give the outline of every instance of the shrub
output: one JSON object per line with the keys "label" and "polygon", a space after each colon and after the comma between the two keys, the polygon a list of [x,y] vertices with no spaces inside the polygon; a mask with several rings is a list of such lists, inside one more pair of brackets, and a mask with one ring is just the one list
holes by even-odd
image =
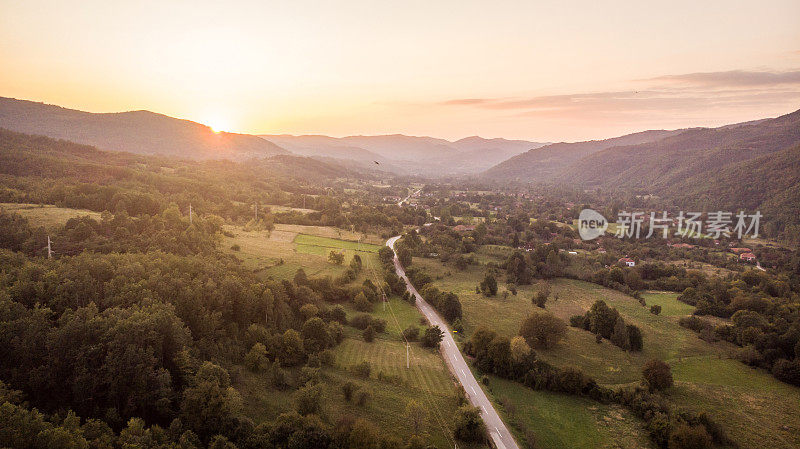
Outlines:
{"label": "shrub", "polygon": [[307,385],[299,389],[296,394],[297,407],[298,411],[301,415],[313,414],[317,414],[321,408],[322,394],[322,386],[318,385]]}
{"label": "shrub", "polygon": [[371,364],[367,361],[363,361],[358,364],[353,366],[353,372],[358,376],[364,378],[369,378],[371,371]]}
{"label": "shrub", "polygon": [[373,327],[370,325],[365,329],[363,330],[362,334],[364,341],[365,341],[369,343],[373,342],[376,334],[376,332]]}
{"label": "shrub", "polygon": [[418,327],[412,325],[405,329],[402,333],[404,338],[409,341],[416,341],[419,337],[419,335],[420,331]]}
{"label": "shrub", "polygon": [[798,386],[800,386],[800,359],[797,358],[791,361],[786,359],[779,359],[774,365],[772,371],[773,375],[778,379],[784,382]]}
{"label": "shrub", "polygon": [[355,395],[355,400],[357,405],[361,406],[365,406],[372,396],[371,392],[367,390],[363,389],[359,389]]}
{"label": "shrub", "polygon": [[662,307],[659,305],[652,305],[650,308],[650,312],[655,315],[659,315],[661,313]]}
{"label": "shrub", "polygon": [[359,292],[357,296],[355,297],[354,302],[354,308],[361,312],[371,312],[373,308],[372,303],[368,300],[363,292]]}
{"label": "shrub", "polygon": [[712,447],[712,439],[703,425],[689,425],[685,423],[679,423],[673,427],[669,437],[669,449],[702,449]]}
{"label": "shrub", "polygon": [[240,251],[241,249],[240,245],[236,244],[233,244],[230,248],[231,250],[236,251]]}
{"label": "shrub", "polygon": [[653,359],[644,364],[642,371],[643,379],[651,391],[656,390],[663,390],[672,386],[673,384],[673,379],[669,365],[660,360]]}
{"label": "shrub", "polygon": [[351,319],[350,324],[354,327],[358,329],[363,330],[367,328],[372,323],[373,319],[369,314],[362,313],[355,316]]}
{"label": "shrub", "polygon": [[343,384],[342,385],[342,391],[345,401],[350,402],[356,389],[356,385],[352,382],[348,381]]}

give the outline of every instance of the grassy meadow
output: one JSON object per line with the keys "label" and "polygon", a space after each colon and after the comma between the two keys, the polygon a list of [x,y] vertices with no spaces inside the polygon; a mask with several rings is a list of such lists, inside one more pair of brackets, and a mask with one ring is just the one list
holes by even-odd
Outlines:
{"label": "grassy meadow", "polygon": [[55,228],[64,224],[70,219],[85,216],[89,216],[97,220],[100,219],[101,214],[93,211],[81,209],[64,208],[53,205],[28,204],[24,203],[0,203],[0,209],[19,214],[29,220],[31,226],[35,228],[41,226],[47,229]]}

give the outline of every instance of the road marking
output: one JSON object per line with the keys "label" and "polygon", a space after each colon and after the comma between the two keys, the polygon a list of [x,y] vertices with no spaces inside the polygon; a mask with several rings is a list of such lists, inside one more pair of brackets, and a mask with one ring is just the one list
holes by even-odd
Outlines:
{"label": "road marking", "polygon": [[473,394],[477,394],[475,389],[472,385],[471,388],[473,392]]}

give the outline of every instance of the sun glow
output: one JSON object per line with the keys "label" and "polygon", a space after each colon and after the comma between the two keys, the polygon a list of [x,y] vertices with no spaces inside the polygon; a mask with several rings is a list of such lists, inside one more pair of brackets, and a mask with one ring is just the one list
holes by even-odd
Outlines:
{"label": "sun glow", "polygon": [[227,132],[230,130],[230,125],[227,121],[222,118],[218,117],[214,117],[204,121],[205,124],[211,128],[214,133]]}

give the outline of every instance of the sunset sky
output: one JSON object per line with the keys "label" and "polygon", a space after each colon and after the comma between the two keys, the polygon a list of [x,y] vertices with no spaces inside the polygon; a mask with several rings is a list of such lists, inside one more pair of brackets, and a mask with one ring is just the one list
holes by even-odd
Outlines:
{"label": "sunset sky", "polygon": [[398,133],[455,139],[472,135],[551,141],[603,138],[643,129],[717,125],[783,114],[800,108],[800,1],[674,1],[659,3],[636,1],[521,1],[517,2],[419,1],[219,1],[77,1],[3,0],[0,4],[0,95],[49,103],[98,113],[146,109],[236,132],[345,135]]}

